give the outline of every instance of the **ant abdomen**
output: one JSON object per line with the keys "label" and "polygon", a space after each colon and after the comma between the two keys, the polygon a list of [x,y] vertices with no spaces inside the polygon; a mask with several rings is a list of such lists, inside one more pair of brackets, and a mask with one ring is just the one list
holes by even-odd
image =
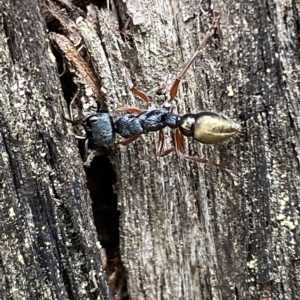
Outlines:
{"label": "ant abdomen", "polygon": [[216,144],[224,141],[234,136],[241,130],[241,126],[225,116],[214,112],[203,111],[196,114],[186,114],[182,116],[179,122],[179,128],[182,134],[186,136],[192,136],[195,140],[204,144]]}

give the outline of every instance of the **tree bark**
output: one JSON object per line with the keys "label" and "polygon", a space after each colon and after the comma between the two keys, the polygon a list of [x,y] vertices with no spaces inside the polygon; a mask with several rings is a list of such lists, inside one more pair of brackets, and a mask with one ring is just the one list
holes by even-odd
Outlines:
{"label": "tree bark", "polygon": [[62,119],[62,114],[66,114],[66,104],[61,93],[55,58],[52,53],[44,22],[37,1],[0,1],[0,60],[1,83],[0,89],[1,157],[1,209],[0,272],[1,276],[0,299],[112,299],[100,258],[100,248],[92,216],[91,201],[87,190],[84,170],[71,131]]}
{"label": "tree bark", "polygon": [[[49,47],[42,18],[36,4],[27,0],[27,5],[15,0],[1,6],[1,108],[2,167],[1,172],[1,266],[3,299],[22,297],[27,299],[79,299],[110,298],[100,261],[100,252],[93,222],[94,217],[99,240],[106,251],[102,258],[114,299],[251,299],[297,299],[300,289],[299,282],[299,125],[299,6],[296,2],[278,1],[239,2],[235,1],[184,1],[120,0],[99,2],[97,6],[88,2],[58,0],[42,2],[40,6],[48,27],[58,68]],[[86,170],[87,186],[81,160],[73,137],[73,130],[60,116],[68,117],[65,99],[69,104],[75,120],[94,113],[97,101],[108,109],[115,120],[119,115],[118,108],[132,106],[147,109],[146,105],[130,93],[126,76],[158,106],[163,103],[176,76],[202,40],[213,19],[213,9],[221,12],[221,20],[217,30],[182,81],[173,109],[178,115],[203,110],[221,112],[242,124],[242,135],[218,146],[205,146],[186,138],[185,152],[228,165],[239,177],[239,183],[226,172],[210,165],[198,164],[179,159],[174,152],[162,159],[155,156],[156,133],[148,134],[126,147],[117,145],[102,150],[102,155],[95,158]],[[173,146],[170,131],[166,129],[166,148]],[[87,188],[93,201],[93,215],[91,208]],[[83,135],[82,129],[75,127],[74,132]],[[58,73],[63,73],[60,77],[63,95],[59,86]]]}

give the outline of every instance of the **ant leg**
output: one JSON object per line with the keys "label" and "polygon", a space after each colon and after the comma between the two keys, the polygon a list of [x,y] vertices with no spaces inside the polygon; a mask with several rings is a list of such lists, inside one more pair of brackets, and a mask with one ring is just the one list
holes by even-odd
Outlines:
{"label": "ant leg", "polygon": [[140,137],[140,133],[139,135],[136,135],[132,137],[119,142],[117,143],[123,145],[125,146],[128,145],[136,140]]}
{"label": "ant leg", "polygon": [[134,87],[133,87],[129,89],[132,91],[131,92],[142,99],[144,101],[149,105],[151,104],[150,101],[149,97],[143,92],[139,90]]}
{"label": "ant leg", "polygon": [[73,120],[66,118],[62,115],[62,118],[67,122],[72,124],[73,125],[82,125],[82,121],[84,120]]}
{"label": "ant leg", "polygon": [[162,157],[167,155],[175,149],[173,148],[163,151],[164,141],[164,134],[162,129],[160,130],[159,131],[159,136],[158,143],[156,151],[157,156]]}
{"label": "ant leg", "polygon": [[78,140],[87,140],[86,137],[77,135],[75,135],[75,138]]}
{"label": "ant leg", "polygon": [[[118,109],[118,111],[121,111],[131,113],[141,114],[143,111],[137,108],[133,107],[125,107],[127,108]],[[122,145],[125,145],[123,146],[128,145],[136,140],[140,137],[140,135],[136,135],[132,137],[119,142],[117,143]]]}
{"label": "ant leg", "polygon": [[84,149],[84,161],[87,161],[88,153],[88,141],[89,143],[88,139],[85,140]]}
{"label": "ant leg", "polygon": [[81,90],[80,89],[79,85],[75,85],[77,86],[77,90],[73,97],[72,98],[68,106],[69,113],[70,117],[70,119],[66,118],[62,115],[62,118],[66,121],[72,124],[72,125],[76,125],[81,124],[82,120],[74,120],[73,115],[72,107],[75,101]]}
{"label": "ant leg", "polygon": [[77,90],[71,101],[70,100],[69,109],[70,118],[73,122],[74,121],[72,107],[77,97],[81,91],[81,90],[78,84],[76,84],[77,88]]}
{"label": "ant leg", "polygon": [[[210,163],[209,159],[205,158],[201,158],[196,156],[191,156],[187,155],[182,152],[184,138],[182,134],[178,128],[174,130],[176,131],[175,132],[174,136],[175,146],[176,152],[178,156],[185,159],[190,160],[197,162],[202,162],[200,163],[208,164]],[[211,163],[215,165],[217,164]]]}
{"label": "ant leg", "polygon": [[206,164],[210,164],[219,168],[225,171],[231,175],[236,184],[240,185],[240,179],[238,175],[237,175],[225,165],[215,163],[206,158],[202,158],[195,156],[191,156],[187,155],[182,152],[183,142],[184,137],[183,136],[179,129],[175,129],[175,134],[174,138],[175,142],[175,148],[177,153],[179,157],[189,160]]}
{"label": "ant leg", "polygon": [[220,18],[220,14],[217,10],[214,13],[214,18],[212,24],[206,34],[199,46],[194,54],[185,65],[183,69],[177,77],[172,86],[170,90],[170,99],[165,102],[163,106],[163,107],[167,106],[166,107],[168,110],[168,105],[167,103],[172,101],[176,96],[178,91],[179,84],[182,78],[186,73],[195,59],[199,54],[204,47],[205,47],[208,40],[213,34],[214,30],[217,26],[219,22]]}
{"label": "ant leg", "polygon": [[118,109],[118,111],[123,112],[133,113],[140,114],[144,111],[138,108],[132,107],[126,107],[124,108]]}
{"label": "ant leg", "polygon": [[135,88],[132,83],[130,79],[129,73],[127,69],[126,70],[125,79],[128,86],[130,90],[133,94],[137,96],[144,101],[149,105],[151,104],[149,97],[143,92]]}

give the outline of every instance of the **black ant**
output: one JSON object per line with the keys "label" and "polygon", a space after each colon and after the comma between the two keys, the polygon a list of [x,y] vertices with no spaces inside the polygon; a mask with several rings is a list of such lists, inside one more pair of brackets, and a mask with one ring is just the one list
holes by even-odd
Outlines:
{"label": "black ant", "polygon": [[[241,129],[239,124],[218,113],[206,111],[202,111],[195,114],[189,113],[182,116],[170,112],[171,106],[171,102],[176,97],[180,81],[186,73],[199,53],[205,46],[209,38],[213,33],[220,19],[219,11],[215,13],[213,22],[201,43],[194,54],[186,64],[183,69],[174,82],[170,90],[170,98],[159,108],[150,109],[143,111],[134,107],[128,107],[120,110],[128,112],[114,122],[108,111],[100,111],[87,117],[82,120],[74,121],[69,120],[73,125],[82,124],[86,132],[86,148],[97,148],[110,145],[114,143],[116,133],[127,139],[119,143],[127,145],[136,140],[140,135],[155,131],[159,131],[159,137],[157,151],[157,156],[164,156],[170,153],[174,149],[163,150],[164,142],[164,137],[163,128],[168,127],[175,130],[174,135],[174,145],[177,153],[181,158],[203,163],[210,163],[229,171],[225,166],[210,162],[209,159],[186,155],[182,152],[184,136],[191,137],[195,140],[204,144],[216,144],[224,141],[236,135]],[[129,90],[148,104],[150,104],[149,96],[133,87]]]}

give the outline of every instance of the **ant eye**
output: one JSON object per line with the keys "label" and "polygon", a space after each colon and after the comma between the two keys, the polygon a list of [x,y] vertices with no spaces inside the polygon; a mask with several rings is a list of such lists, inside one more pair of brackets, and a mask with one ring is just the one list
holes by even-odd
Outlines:
{"label": "ant eye", "polygon": [[193,114],[187,114],[181,117],[179,124],[179,128],[183,135],[186,136],[193,136],[194,133],[195,117]]}
{"label": "ant eye", "polygon": [[89,117],[86,121],[89,123],[93,123],[97,121],[99,119],[97,115],[93,115]]}

